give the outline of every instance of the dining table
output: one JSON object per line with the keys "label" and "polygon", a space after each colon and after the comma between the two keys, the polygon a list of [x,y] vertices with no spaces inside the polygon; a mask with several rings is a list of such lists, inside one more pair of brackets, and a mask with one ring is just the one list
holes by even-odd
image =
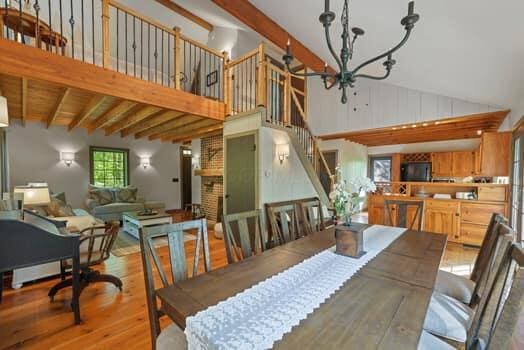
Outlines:
{"label": "dining table", "polygon": [[[425,317],[435,283],[438,270],[447,241],[447,235],[422,231],[406,230],[359,270],[317,308],[273,345],[275,349],[416,349],[423,327]],[[186,319],[294,266],[311,257],[335,246],[335,228],[330,228],[265,251],[260,254],[158,290],[157,294],[164,312],[183,330],[186,325]]]}

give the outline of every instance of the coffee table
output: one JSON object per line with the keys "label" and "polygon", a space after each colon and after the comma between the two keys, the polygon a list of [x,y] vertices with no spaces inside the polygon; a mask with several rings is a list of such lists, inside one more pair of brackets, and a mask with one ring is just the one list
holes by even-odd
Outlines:
{"label": "coffee table", "polygon": [[164,212],[158,212],[158,214],[152,215],[138,215],[138,212],[123,212],[123,231],[132,236],[139,239],[139,229],[146,226],[151,226],[165,224],[172,224],[172,216]]}

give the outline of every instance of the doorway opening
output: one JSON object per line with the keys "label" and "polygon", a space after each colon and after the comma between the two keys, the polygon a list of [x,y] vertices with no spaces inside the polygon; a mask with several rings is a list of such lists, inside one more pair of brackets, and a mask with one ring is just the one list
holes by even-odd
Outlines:
{"label": "doorway opening", "polygon": [[192,152],[191,148],[184,146],[180,147],[181,171],[181,206],[183,210],[186,206],[192,204]]}

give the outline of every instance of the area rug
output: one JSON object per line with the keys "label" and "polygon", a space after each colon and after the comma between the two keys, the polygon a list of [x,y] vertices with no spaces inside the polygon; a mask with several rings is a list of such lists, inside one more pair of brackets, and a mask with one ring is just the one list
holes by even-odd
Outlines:
{"label": "area rug", "polygon": [[[111,252],[115,256],[120,257],[135,253],[140,252],[140,244],[138,239],[126,233],[121,229],[117,237]],[[163,246],[167,246],[168,242],[167,238],[159,238],[155,240],[155,247],[158,248]],[[196,235],[188,233],[184,233],[184,242],[196,240]]]}

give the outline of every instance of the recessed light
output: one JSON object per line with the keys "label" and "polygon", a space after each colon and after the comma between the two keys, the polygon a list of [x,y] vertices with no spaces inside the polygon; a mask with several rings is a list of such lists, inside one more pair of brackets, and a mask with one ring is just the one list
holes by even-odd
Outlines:
{"label": "recessed light", "polygon": [[477,130],[477,135],[481,135],[482,134],[482,130]]}
{"label": "recessed light", "polygon": [[397,127],[393,127],[392,130],[397,130]]}
{"label": "recessed light", "polygon": [[406,129],[408,127],[406,126],[402,126],[402,129]]}
{"label": "recessed light", "polygon": [[434,123],[436,124],[434,125],[439,125],[441,123],[438,121]]}
{"label": "recessed light", "polygon": [[429,124],[427,123],[423,123],[422,126],[427,126]]}
{"label": "recessed light", "polygon": [[418,125],[414,124],[410,126],[413,128],[416,128],[417,126]]}

